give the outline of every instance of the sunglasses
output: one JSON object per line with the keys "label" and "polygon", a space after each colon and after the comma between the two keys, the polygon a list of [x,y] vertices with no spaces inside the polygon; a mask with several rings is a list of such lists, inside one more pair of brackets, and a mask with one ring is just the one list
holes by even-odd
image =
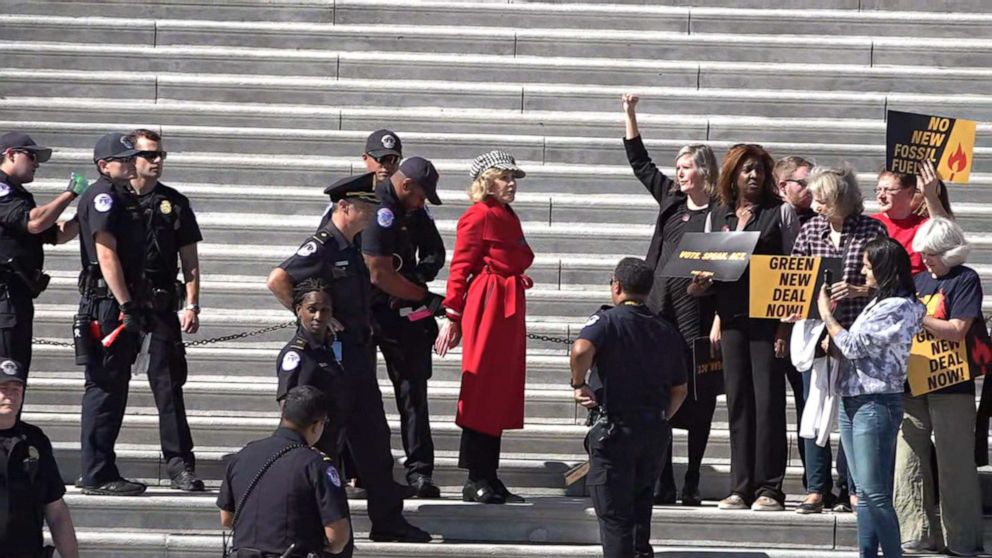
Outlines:
{"label": "sunglasses", "polygon": [[11,150],[12,153],[23,154],[30,158],[33,162],[37,162],[38,158],[36,153],[32,151],[26,150],[18,150],[14,149],[16,150]]}
{"label": "sunglasses", "polygon": [[157,151],[140,151],[134,156],[142,158],[148,161],[153,161],[159,158],[164,161],[167,157],[167,152],[163,150]]}
{"label": "sunglasses", "polygon": [[401,157],[394,155],[385,155],[380,157],[370,156],[381,165],[394,165],[398,163]]}
{"label": "sunglasses", "polygon": [[118,162],[125,163],[130,162],[134,160],[134,156],[130,156],[128,157],[108,157],[103,160],[107,162]]}

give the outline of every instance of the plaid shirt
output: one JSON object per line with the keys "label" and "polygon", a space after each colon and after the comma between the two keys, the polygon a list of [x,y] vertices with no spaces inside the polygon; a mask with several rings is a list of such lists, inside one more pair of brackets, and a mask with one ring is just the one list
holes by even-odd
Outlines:
{"label": "plaid shirt", "polygon": [[[871,240],[880,236],[888,236],[884,225],[877,220],[864,215],[849,216],[845,221],[842,230],[839,249],[830,240],[830,223],[822,216],[818,215],[803,225],[792,249],[792,256],[812,256],[842,258],[843,281],[853,285],[864,285],[867,279],[861,272],[866,244]],[[871,299],[869,297],[840,300],[834,311],[834,316],[843,327],[849,328]]]}

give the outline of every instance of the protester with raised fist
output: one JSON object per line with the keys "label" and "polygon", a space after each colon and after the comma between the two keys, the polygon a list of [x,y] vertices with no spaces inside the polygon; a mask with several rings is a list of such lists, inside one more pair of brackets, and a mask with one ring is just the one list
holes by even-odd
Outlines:
{"label": "protester with raised fist", "polygon": [[471,163],[469,197],[473,203],[458,221],[455,247],[447,282],[447,295],[444,300],[448,319],[434,347],[441,357],[462,341],[462,380],[455,423],[462,428],[458,467],[468,470],[468,479],[463,489],[463,500],[494,504],[523,502],[523,498],[510,492],[498,476],[501,440],[504,431],[523,428],[526,372],[526,323],[525,291],[534,284],[524,273],[533,261],[534,255],[525,239],[518,216],[510,207],[518,188],[517,180],[526,176],[509,153],[493,151],[479,156]]}
{"label": "protester with raised fist", "polygon": [[942,185],[931,162],[919,164],[919,175],[901,174],[883,170],[879,173],[875,193],[880,211],[871,216],[884,224],[889,236],[899,242],[909,255],[914,275],[925,270],[921,255],[913,249],[912,243],[917,231],[927,219],[920,210],[914,212],[914,198],[918,188],[922,193],[926,214],[930,217],[950,217],[949,204],[944,205],[939,194]]}

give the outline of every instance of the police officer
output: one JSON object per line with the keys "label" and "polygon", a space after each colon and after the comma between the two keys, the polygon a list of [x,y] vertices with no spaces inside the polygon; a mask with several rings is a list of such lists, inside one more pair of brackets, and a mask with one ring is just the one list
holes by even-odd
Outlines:
{"label": "police officer", "polygon": [[382,352],[393,387],[400,417],[403,446],[407,457],[405,464],[407,481],[421,498],[439,498],[440,490],[433,484],[434,448],[430,427],[427,388],[432,372],[432,347],[439,330],[433,316],[442,314],[441,296],[428,292],[426,284],[434,279],[443,266],[446,254],[443,242],[426,204],[442,205],[436,190],[438,174],[431,162],[418,156],[403,161],[389,179],[377,185],[377,192],[382,201],[376,212],[376,218],[363,235],[361,248],[367,259],[373,286],[372,307],[375,343]]}
{"label": "police officer", "polygon": [[[598,519],[605,558],[652,557],[653,552],[649,543],[653,486],[663,464],[671,435],[668,417],[673,416],[687,395],[686,378],[688,350],[677,329],[663,318],[652,313],[645,304],[654,279],[652,270],[642,259],[624,258],[616,265],[610,285],[614,307],[605,307],[590,318],[572,347],[570,366],[575,401],[593,411],[586,443],[590,458],[587,483]],[[590,379],[595,388],[586,383],[586,374],[591,368],[593,373]]]}
{"label": "police officer", "polygon": [[31,363],[34,308],[33,301],[47,286],[48,276],[42,273],[44,261],[43,243],[58,244],[71,240],[79,232],[76,220],[55,223],[67,206],[89,186],[85,179],[70,180],[68,188],[46,205],[38,207],[32,194],[23,186],[33,181],[40,164],[48,161],[52,154],[52,149],[38,145],[26,133],[10,132],[0,136],[0,354],[10,355],[29,372]]}
{"label": "police officer", "polygon": [[[149,229],[145,244],[144,277],[151,296],[148,329],[148,379],[159,414],[160,439],[171,487],[186,491],[204,491],[204,483],[196,477],[192,435],[187,420],[183,389],[189,372],[181,333],[196,333],[198,326],[200,278],[197,243],[203,239],[188,197],[159,181],[167,154],[158,133],[145,129],[136,129],[127,136],[138,151],[135,157],[136,176],[130,181],[131,190],[143,211]],[[176,281],[180,263],[183,281]]]}
{"label": "police officer", "polygon": [[[294,286],[307,279],[321,278],[330,283],[331,300],[340,351],[339,360],[344,370],[346,380],[343,384],[351,395],[350,404],[339,409],[345,439],[368,491],[368,509],[372,527],[369,539],[384,542],[429,542],[430,535],[406,522],[402,515],[402,495],[392,476],[394,462],[390,449],[390,432],[384,411],[374,365],[374,349],[371,344],[370,306],[371,286],[368,270],[360,250],[360,232],[373,220],[379,199],[374,190],[375,175],[369,173],[339,181],[325,189],[335,207],[319,230],[302,244],[295,254],[270,273],[266,284],[280,302],[295,313]],[[335,456],[341,455],[339,442]]]}
{"label": "police officer", "polygon": [[[49,556],[56,548],[62,558],[78,558],[78,548],[74,529],[68,508],[63,499],[65,487],[53,454],[50,441],[40,429],[19,419],[28,371],[14,360],[0,357],[0,558],[40,558]],[[47,522],[55,547],[43,547],[43,522]]]}
{"label": "police officer", "polygon": [[116,466],[114,447],[121,426],[126,405],[131,368],[138,354],[149,311],[144,276],[148,227],[144,209],[130,188],[130,180],[135,178],[134,157],[138,152],[125,134],[109,133],[98,139],[93,158],[101,177],[79,198],[77,209],[80,231],[80,251],[83,268],[79,280],[81,296],[74,334],[79,342],[77,362],[85,362],[85,390],[82,401],[81,432],[81,476],[79,484],[84,494],[133,496],[145,492],[145,485],[123,479]]}
{"label": "police officer", "polygon": [[298,386],[288,391],[283,399],[280,425],[272,436],[250,443],[230,460],[217,500],[222,526],[234,529],[233,544],[233,558],[301,558],[309,556],[333,556],[345,558],[352,556],[353,546],[349,508],[340,477],[329,457],[312,447],[321,437],[327,421],[325,395],[314,386]]}

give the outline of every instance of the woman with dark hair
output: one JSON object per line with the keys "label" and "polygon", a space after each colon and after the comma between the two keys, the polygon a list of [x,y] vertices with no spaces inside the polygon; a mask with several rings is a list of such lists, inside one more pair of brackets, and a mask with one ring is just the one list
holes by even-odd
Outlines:
{"label": "woman with dark hair", "polygon": [[877,238],[866,245],[863,271],[868,285],[876,294],[848,330],[833,315],[832,302],[825,286],[821,291],[818,300],[818,309],[831,339],[831,350],[836,350],[846,359],[841,370],[839,389],[842,399],[839,421],[842,441],[858,492],[857,518],[860,557],[876,557],[880,545],[885,558],[902,557],[899,521],[893,505],[893,483],[897,435],[903,418],[903,389],[913,337],[920,329],[925,309],[916,299],[909,257],[899,242],[889,238]]}
{"label": "woman with dark hair", "polygon": [[[645,262],[654,268],[655,280],[646,303],[652,312],[660,314],[674,323],[689,346],[699,337],[708,335],[712,326],[714,310],[711,297],[696,298],[687,293],[689,278],[665,278],[659,275],[686,232],[702,233],[714,194],[718,173],[716,158],[709,146],[696,144],[683,146],[675,157],[675,179],[665,175],[652,161],[645,147],[638,128],[635,108],[639,100],[637,96],[625,94],[621,99],[625,120],[624,144],[630,166],[637,177],[659,205],[655,229]],[[717,395],[693,391],[670,422],[671,427],[688,430],[688,461],[681,497],[682,505],[697,506],[702,503],[699,487],[701,465],[709,437]],[[654,504],[675,504],[676,494],[672,451],[669,447],[667,459],[655,489]]]}
{"label": "woman with dark hair", "polygon": [[[719,509],[751,509],[755,511],[784,511],[784,495],[782,488],[786,466],[785,370],[786,340],[790,330],[788,325],[769,320],[749,318],[749,275],[746,271],[736,282],[712,284],[711,279],[698,276],[689,284],[688,292],[696,296],[704,295],[712,287],[717,315],[710,333],[712,345],[721,349],[730,426],[731,464],[731,494],[719,503]],[[759,237],[754,254],[789,255],[800,224],[792,206],[783,202],[779,195],[773,174],[774,160],[760,145],[742,144],[731,147],[724,159],[718,183],[718,204],[711,212],[707,229],[716,232],[759,232]]]}

